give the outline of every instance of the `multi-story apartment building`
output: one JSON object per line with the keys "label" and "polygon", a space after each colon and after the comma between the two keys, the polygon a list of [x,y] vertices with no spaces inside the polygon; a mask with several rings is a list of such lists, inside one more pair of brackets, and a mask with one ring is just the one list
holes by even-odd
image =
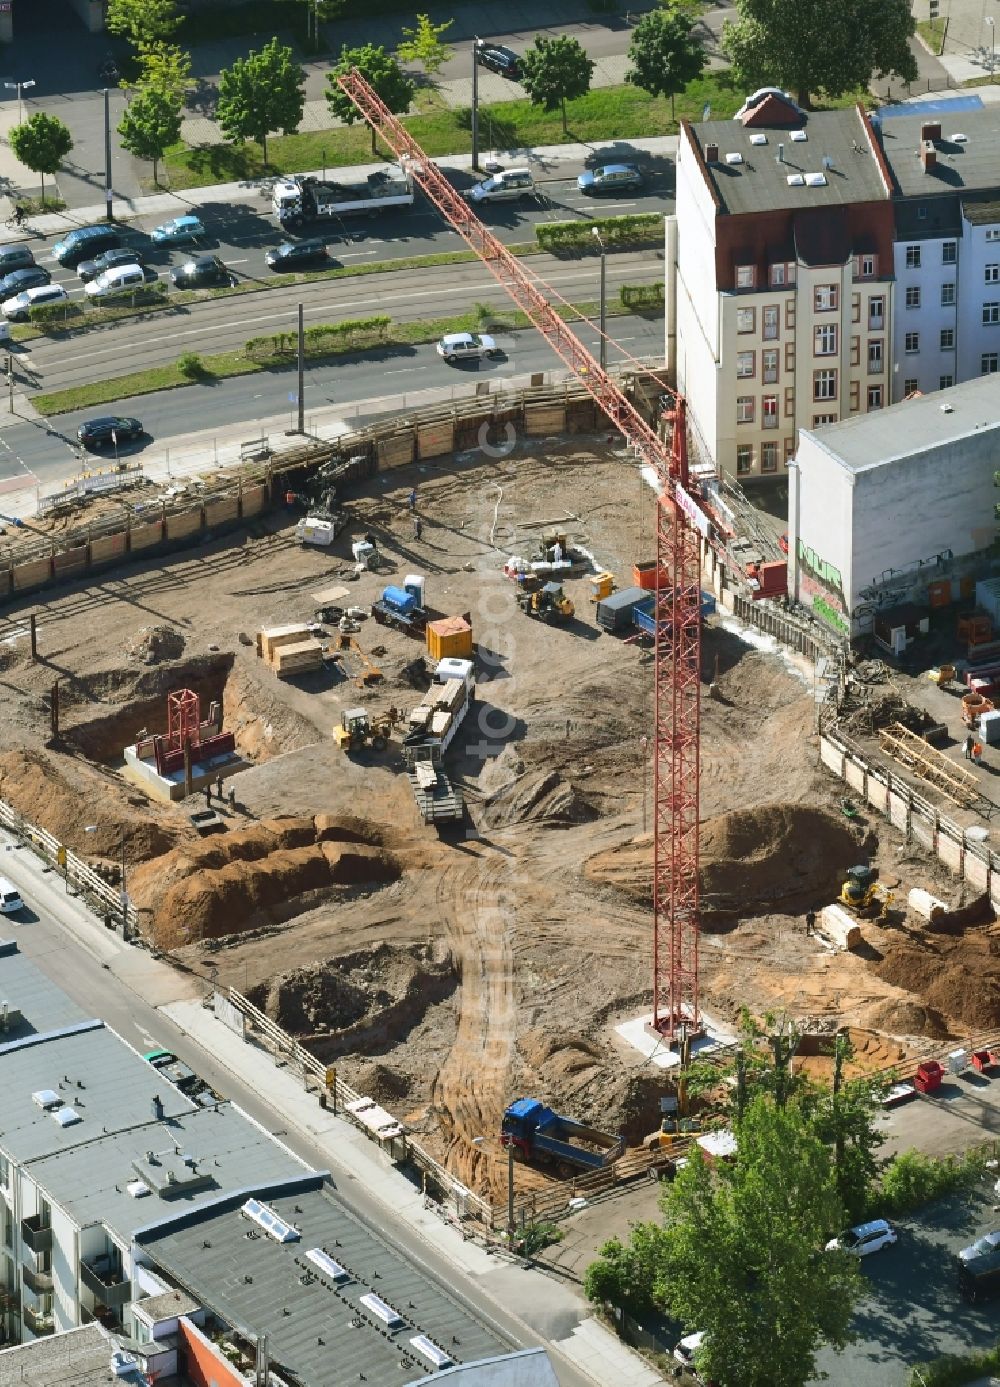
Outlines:
{"label": "multi-story apartment building", "polygon": [[952,114],[939,105],[933,118],[892,108],[876,122],[875,133],[890,165],[895,186],[897,311],[893,339],[893,400],[898,400],[917,390],[926,393],[1000,370],[1000,166],[995,155],[1000,135],[1000,112],[991,107],[969,110],[958,102]]}
{"label": "multi-story apartment building", "polygon": [[890,171],[868,118],[860,108],[806,115],[785,95],[769,88],[748,100],[735,120],[682,124],[678,150],[676,227],[668,226],[668,333],[676,332],[676,375],[700,449],[725,472],[747,478],[781,474],[794,453],[798,428],[818,426],[888,404],[894,285],[892,185]]}

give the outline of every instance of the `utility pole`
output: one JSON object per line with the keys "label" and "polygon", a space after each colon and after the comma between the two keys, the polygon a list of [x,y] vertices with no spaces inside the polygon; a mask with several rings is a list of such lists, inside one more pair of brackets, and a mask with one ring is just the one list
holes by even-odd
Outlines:
{"label": "utility pole", "polygon": [[128,903],[127,880],[126,845],[126,832],[124,824],[121,824],[121,894],[122,916],[122,934],[123,942],[128,942]]}
{"label": "utility pole", "polygon": [[298,303],[298,343],[297,366],[297,392],[298,426],[297,430],[300,435],[305,433],[304,421],[305,417],[304,396],[304,368],[305,350],[304,327],[304,303]]}
{"label": "utility pole", "polygon": [[479,172],[478,83],[478,70],[479,66],[478,53],[482,41],[478,36],[474,36],[472,51],[473,66],[472,71],[471,143],[472,147],[472,167],[473,171]]}
{"label": "utility pole", "polygon": [[13,357],[11,353],[8,353],[6,364],[6,374],[8,386],[10,412],[13,414],[14,410],[14,380]]}
{"label": "utility pole", "polygon": [[508,1146],[508,1152],[507,1215],[508,1249],[513,1249],[515,1235],[514,1162],[514,1155],[515,1149],[512,1141]]}
{"label": "utility pole", "polygon": [[111,154],[110,97],[110,89],[106,86],[103,93],[104,99],[104,126],[105,148],[105,184],[106,218],[109,221],[113,220],[113,200]]}
{"label": "utility pole", "polygon": [[592,233],[600,247],[600,324],[599,363],[602,369],[606,369],[607,363],[606,314],[606,249],[603,240],[597,227],[592,227]]}

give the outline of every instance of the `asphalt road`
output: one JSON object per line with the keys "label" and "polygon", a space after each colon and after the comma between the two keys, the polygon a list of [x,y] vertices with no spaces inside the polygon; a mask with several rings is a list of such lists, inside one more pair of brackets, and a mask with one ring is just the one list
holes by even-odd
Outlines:
{"label": "asphalt road", "polygon": [[[291,368],[156,393],[106,406],[55,416],[49,421],[10,425],[0,433],[0,480],[30,472],[41,481],[57,480],[76,468],[76,429],[83,419],[109,413],[136,414],[152,437],[145,443],[121,449],[121,457],[141,457],[144,448],[169,446],[170,437],[245,422],[252,437],[254,420],[297,408],[288,398],[296,389],[296,372]],[[501,360],[448,366],[438,356],[433,345],[390,347],[307,366],[305,382],[306,411],[333,404],[346,406],[379,393],[394,394],[552,369],[558,362],[547,343],[533,331],[494,334],[504,354]],[[620,316],[610,320],[610,332],[631,357],[663,357],[663,317]],[[592,326],[576,324],[578,335],[597,354],[599,336]],[[608,353],[609,365],[624,358],[612,348]]]}
{"label": "asphalt road", "polygon": [[[37,918],[29,923],[4,920],[3,937],[15,937],[20,951],[92,1016],[99,1016],[141,1054],[156,1045],[170,1048],[218,1092],[238,1105],[316,1169],[329,1169],[329,1155],[288,1124],[282,1114],[268,1105],[266,1094],[242,1081],[220,1065],[136,991],[131,990],[80,942],[80,924],[68,929],[63,919],[63,910],[72,908],[55,873],[42,874],[39,864],[23,849],[7,849],[11,839],[5,834],[0,835],[4,871],[17,883]],[[488,1321],[516,1347],[544,1342],[545,1326],[566,1303],[562,1287],[554,1287],[549,1305],[536,1289],[542,1278],[532,1277],[536,1301],[526,1303],[526,1293],[518,1290],[516,1268],[497,1267],[493,1274],[513,1311],[504,1308],[480,1287],[475,1277],[457,1275],[454,1267],[431,1242],[411,1233],[405,1225],[390,1223],[387,1208],[368,1193],[361,1177],[338,1172],[332,1182],[345,1205],[398,1247],[400,1252],[472,1306],[474,1314]],[[592,1381],[553,1353],[553,1360],[561,1387],[593,1387]],[[540,1328],[534,1333],[525,1322],[530,1316]],[[94,920],[89,927],[99,932],[103,928]],[[127,955],[123,966],[127,969],[132,961]],[[141,954],[135,964],[141,970]]]}

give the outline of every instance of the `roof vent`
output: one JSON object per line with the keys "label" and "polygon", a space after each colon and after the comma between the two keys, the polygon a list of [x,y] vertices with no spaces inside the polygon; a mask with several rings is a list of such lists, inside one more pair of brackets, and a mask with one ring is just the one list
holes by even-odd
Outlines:
{"label": "roof vent", "polygon": [[388,1328],[393,1329],[401,1327],[404,1323],[402,1316],[390,1305],[374,1293],[368,1293],[360,1297],[360,1303],[385,1323]]}
{"label": "roof vent", "polygon": [[53,1115],[60,1126],[64,1128],[75,1124],[81,1120],[79,1113],[72,1107],[67,1106],[59,1108]]}
{"label": "roof vent", "polygon": [[110,1357],[110,1368],[114,1376],[119,1377],[127,1376],[138,1368],[138,1359],[133,1355],[122,1350],[114,1350]]}
{"label": "roof vent", "polygon": [[767,144],[767,138],[766,134],[759,132],[755,133],[752,133],[749,138],[750,144],[754,146],[763,146]]}
{"label": "roof vent", "polygon": [[964,133],[959,132],[951,135],[950,140],[951,143],[963,144],[968,141],[968,136]]}
{"label": "roof vent", "polygon": [[706,162],[711,163],[718,162],[719,158],[719,148],[718,144],[710,143],[705,146],[705,156]]}
{"label": "roof vent", "polygon": [[143,1180],[134,1180],[126,1183],[126,1191],[130,1197],[137,1199],[145,1197],[150,1194],[150,1188]]}
{"label": "roof vent", "polygon": [[793,142],[805,142],[808,138],[806,130],[801,129],[790,131],[790,137]]}
{"label": "roof vent", "polygon": [[47,1111],[61,1106],[63,1100],[57,1092],[51,1089],[42,1089],[32,1093],[32,1101],[42,1109]]}
{"label": "roof vent", "polygon": [[943,402],[940,407],[941,412],[948,414],[954,412],[954,408],[949,402]]}
{"label": "roof vent", "polygon": [[827,170],[832,170],[834,167],[834,161],[832,156],[827,155],[823,155],[821,161],[822,167]]}
{"label": "roof vent", "polygon": [[814,187],[821,187],[827,185],[827,180],[825,174],[821,172],[810,172],[805,175],[805,182],[807,186]]}
{"label": "roof vent", "polygon": [[286,1243],[299,1240],[300,1234],[298,1230],[280,1218],[276,1212],[264,1203],[255,1199],[249,1199],[241,1208],[242,1213],[256,1223],[276,1241]]}
{"label": "roof vent", "polygon": [[727,165],[739,165],[743,163],[743,157],[741,153],[733,151],[735,152],[728,152],[725,156],[725,161]]}
{"label": "roof vent", "polygon": [[805,185],[805,178],[800,172],[786,176],[786,184],[791,187],[800,187]]}

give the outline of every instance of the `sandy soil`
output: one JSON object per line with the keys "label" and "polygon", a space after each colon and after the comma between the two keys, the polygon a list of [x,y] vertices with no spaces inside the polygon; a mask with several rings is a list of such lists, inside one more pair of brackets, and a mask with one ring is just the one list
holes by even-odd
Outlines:
{"label": "sandy soil", "polygon": [[[540,527],[556,520],[626,587],[633,560],[649,556],[654,504],[631,463],[596,439],[523,444],[503,460],[469,455],[376,478],[352,505],[355,520],[339,554],[298,548],[280,517],[226,543],[212,541],[159,569],[140,567],[7,615],[0,625],[0,674],[7,691],[0,728],[0,794],[116,877],[123,825],[130,886],[149,939],[201,977],[238,987],[363,1090],[389,1104],[466,1182],[485,1188],[506,1178],[496,1136],[505,1103],[525,1093],[638,1140],[656,1124],[664,1075],[619,1042],[614,1024],[650,1006],[649,836],[651,654],[597,632],[585,577],[566,582],[578,615],[565,629],[540,626],[521,614],[501,570],[506,554],[531,552]],[[927,1040],[1000,1018],[1000,993],[971,1015],[941,981],[993,968],[992,933],[983,929],[943,940],[899,919],[890,929],[865,924],[861,951],[836,955],[803,934],[802,913],[833,898],[844,866],[873,852],[891,882],[956,894],[937,866],[908,855],[879,823],[850,826],[838,811],[842,788],[818,764],[811,685],[713,620],[704,631],[705,672],[720,696],[703,700],[702,800],[706,903],[702,1000],[709,1015],[730,1023],[741,1009],[786,1009],[820,1036],[850,1024],[862,1065],[886,1065]],[[378,533],[385,563],[352,584],[352,602],[368,604],[386,583],[411,571],[427,574],[428,603],[440,614],[470,613],[480,652],[478,704],[454,768],[471,804],[468,836],[441,840],[418,821],[397,748],[348,759],[330,736],[342,707],[412,707],[419,697],[406,670],[424,647],[406,635],[364,622],[357,641],[385,676],[374,689],[327,674],[282,684],[256,658],[251,636],[260,626],[311,619],[314,592],[344,579],[349,535]],[[167,692],[184,686],[222,703],[224,720],[252,765],[234,779],[239,802],[223,836],[199,840],[181,807],[153,805],[123,777],[121,749],[141,729],[164,730]],[[59,678],[62,741],[49,742],[49,691]],[[40,662],[30,663],[24,613],[38,611]],[[424,534],[416,541],[404,498],[416,484]]]}

